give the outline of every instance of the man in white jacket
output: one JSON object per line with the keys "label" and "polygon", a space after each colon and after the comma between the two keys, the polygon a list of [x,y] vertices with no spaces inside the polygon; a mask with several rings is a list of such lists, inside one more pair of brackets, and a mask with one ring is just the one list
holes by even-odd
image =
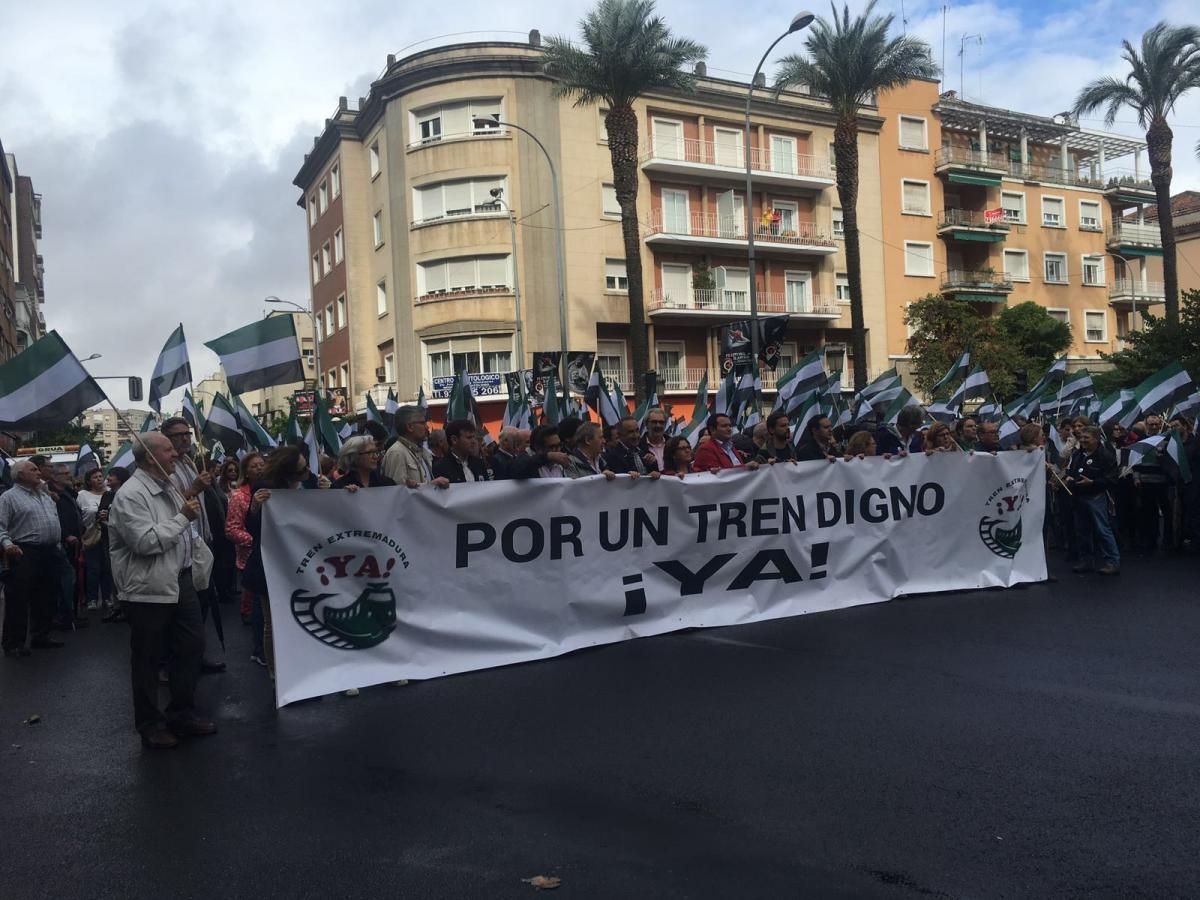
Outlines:
{"label": "man in white jacket", "polygon": [[[192,580],[192,547],[202,539],[196,525],[201,511],[196,498],[185,499],[170,482],[178,455],[167,436],[148,432],[133,452],[138,469],[116,495],[109,513],[110,550],[114,579],[122,600],[126,601],[131,629],[132,684],[136,726],[147,748],[166,749],[178,745],[178,736],[196,736],[216,733],[216,724],[195,714],[194,697],[204,645],[203,629],[198,600]],[[158,704],[158,669],[169,650],[169,704],[164,715]]]}

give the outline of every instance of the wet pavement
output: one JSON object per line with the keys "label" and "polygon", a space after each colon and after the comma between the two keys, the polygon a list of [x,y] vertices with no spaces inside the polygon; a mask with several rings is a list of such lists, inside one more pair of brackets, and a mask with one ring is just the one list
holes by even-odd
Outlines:
{"label": "wet pavement", "polygon": [[248,661],[249,633],[230,624],[227,673],[203,678],[200,691],[222,732],[158,754],[143,750],[131,728],[126,629],[98,623],[67,637],[68,648],[0,662],[0,898],[55,897],[415,897],[529,897],[539,892],[521,880],[540,874],[562,878],[555,897],[878,898],[1182,897],[1200,894],[1200,712],[1196,672],[1200,619],[1196,559],[1129,561],[1121,579],[1075,576],[1055,565],[1061,581],[1025,589],[929,596],[786,620],[633,641],[552,660],[399,687],[383,686],[275,710],[266,674]]}

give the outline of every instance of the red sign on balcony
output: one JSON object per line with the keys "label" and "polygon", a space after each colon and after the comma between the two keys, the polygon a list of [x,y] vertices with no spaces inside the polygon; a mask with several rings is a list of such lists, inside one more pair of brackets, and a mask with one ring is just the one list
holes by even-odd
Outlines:
{"label": "red sign on balcony", "polygon": [[1004,211],[1002,207],[984,211],[984,220],[986,224],[995,224],[1001,222],[1004,216]]}

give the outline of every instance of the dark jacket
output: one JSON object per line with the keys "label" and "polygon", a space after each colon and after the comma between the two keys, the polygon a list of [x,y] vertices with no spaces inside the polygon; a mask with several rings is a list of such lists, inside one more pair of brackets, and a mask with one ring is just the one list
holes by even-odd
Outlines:
{"label": "dark jacket", "polygon": [[60,523],[61,532],[63,541],[72,536],[80,539],[83,530],[81,513],[74,497],[68,491],[61,491],[55,497],[56,506]]}
{"label": "dark jacket", "polygon": [[502,448],[498,448],[490,460],[493,480],[508,480],[514,477],[513,470],[519,458],[509,453]]}
{"label": "dark jacket", "polygon": [[630,449],[618,440],[614,445],[605,448],[604,456],[611,471],[618,474],[626,474],[635,472],[639,474],[645,474],[649,472],[658,470],[657,462],[653,461],[647,466],[641,447]]}
{"label": "dark jacket", "polygon": [[769,463],[773,461],[787,461],[800,459],[795,445],[790,441],[782,448],[773,447],[773,442],[769,439],[765,445],[757,450],[756,459],[761,463]]}
{"label": "dark jacket", "polygon": [[808,439],[802,442],[796,449],[795,460],[800,461],[820,461],[825,460],[830,456],[839,456],[839,449],[836,444],[831,444],[828,450],[823,449],[815,440]]}
{"label": "dark jacket", "polygon": [[[452,483],[465,483],[466,479],[462,467],[454,456],[449,454],[435,460],[432,470],[433,478],[444,477]],[[481,458],[473,456],[467,458],[467,465],[477,481],[484,481],[489,480],[487,467]]]}
{"label": "dark jacket", "polygon": [[[372,470],[369,475],[369,483],[365,487],[395,486],[395,481],[376,470]],[[340,477],[332,483],[332,489],[343,489],[351,485],[357,485],[362,487],[355,472],[350,472]]]}
{"label": "dark jacket", "polygon": [[[242,583],[249,591],[266,596],[268,591],[263,565],[261,549],[262,529],[262,508],[255,510],[251,504],[246,516],[246,529],[253,538],[253,546],[242,575]],[[252,484],[250,490],[251,499],[259,489],[267,489],[277,493],[285,489],[277,488],[265,480],[261,480]],[[308,489],[308,484],[301,484],[300,490]]]}
{"label": "dark jacket", "polygon": [[1074,481],[1067,482],[1072,492],[1078,495],[1093,495],[1103,493],[1113,489],[1117,485],[1118,469],[1115,456],[1109,447],[1100,444],[1094,452],[1088,453],[1078,448],[1072,455],[1068,463],[1066,471],[1068,478],[1078,479],[1082,477],[1088,478],[1092,483],[1084,485]]}
{"label": "dark jacket", "polygon": [[901,438],[889,428],[881,428],[876,431],[875,435],[877,455],[882,456],[886,454],[898,454],[902,450],[906,450],[910,453],[916,453],[923,452],[924,446],[922,432],[916,431],[910,436],[906,447],[902,442]]}

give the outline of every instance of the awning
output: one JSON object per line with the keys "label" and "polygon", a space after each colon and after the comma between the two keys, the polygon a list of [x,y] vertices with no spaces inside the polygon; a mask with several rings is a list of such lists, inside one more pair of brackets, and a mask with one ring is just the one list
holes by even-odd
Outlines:
{"label": "awning", "polygon": [[1005,240],[1007,236],[1007,232],[994,232],[972,231],[957,229],[951,229],[951,235],[954,240],[981,242],[990,243],[999,242]]}
{"label": "awning", "polygon": [[990,187],[998,187],[1001,183],[1001,177],[997,175],[969,174],[964,174],[955,172],[951,172],[948,179],[953,183],[979,186]]}
{"label": "awning", "polygon": [[1162,257],[1164,254],[1162,248],[1154,248],[1132,247],[1121,244],[1120,249],[1122,255],[1138,257]]}
{"label": "awning", "polygon": [[954,292],[954,296],[959,299],[972,302],[987,303],[1005,303],[1007,299],[1005,295],[972,293],[966,292]]}

